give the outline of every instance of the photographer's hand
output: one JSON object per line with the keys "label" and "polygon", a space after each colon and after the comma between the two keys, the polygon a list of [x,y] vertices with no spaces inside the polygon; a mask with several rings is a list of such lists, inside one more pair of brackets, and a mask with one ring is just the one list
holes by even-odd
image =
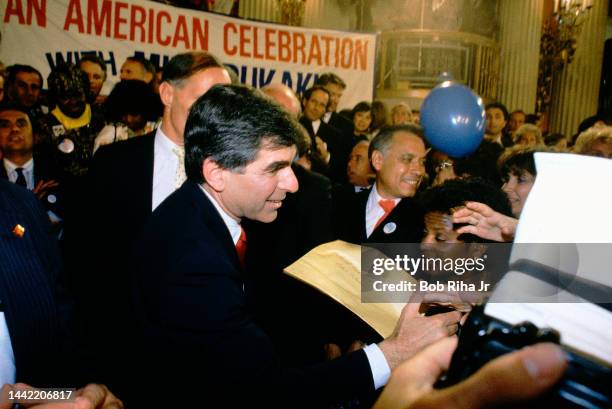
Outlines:
{"label": "photographer's hand", "polygon": [[441,390],[434,390],[433,385],[438,378],[447,368],[458,340],[454,337],[440,340],[401,365],[393,372],[389,382],[376,403],[373,409],[391,409],[408,408],[412,409],[441,408],[452,409],[475,408],[486,408],[533,399],[554,385],[561,377],[567,366],[565,355],[559,346],[548,343],[537,344],[498,358],[490,362],[472,376],[457,385]]}

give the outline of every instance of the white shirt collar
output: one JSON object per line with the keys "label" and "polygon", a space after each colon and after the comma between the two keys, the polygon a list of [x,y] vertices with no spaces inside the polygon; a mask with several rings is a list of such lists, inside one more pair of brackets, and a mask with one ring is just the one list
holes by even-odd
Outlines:
{"label": "white shirt collar", "polygon": [[19,166],[15,164],[6,158],[3,159],[3,160],[6,172],[9,174],[14,171],[15,171],[15,169],[20,167],[26,172],[33,172],[33,158],[30,158],[23,166]]}
{"label": "white shirt collar", "polygon": [[237,243],[240,237],[242,229],[241,225],[236,220],[226,213],[223,209],[207,190],[200,184],[200,188],[212,203],[220,215],[229,231],[233,241],[234,245]]}
{"label": "white shirt collar", "polygon": [[325,123],[329,123],[330,120],[332,115],[332,112],[326,112],[323,117],[322,119]]}
{"label": "white shirt collar", "polygon": [[317,135],[319,129],[321,124],[321,120],[319,119],[317,120],[312,122],[312,128],[315,136],[316,135]]}
{"label": "white shirt collar", "polygon": [[179,148],[183,148],[175,143],[162,131],[162,127],[161,125],[156,129],[155,142],[155,151],[157,152],[159,148],[159,150],[167,153],[170,155],[175,155],[172,149]]}
{"label": "white shirt collar", "polygon": [[164,133],[160,125],[156,131],[154,142],[154,152],[152,198],[152,210],[155,210],[160,203],[167,198],[170,194],[174,192],[176,179],[177,169],[179,162],[178,156],[174,152],[174,150],[181,147],[177,145],[169,138]]}
{"label": "white shirt collar", "polygon": [[[385,213],[384,209],[380,206],[379,201],[384,199],[378,194],[376,183],[374,183],[367,200],[366,207],[365,218],[366,234],[368,238],[373,232],[377,222]],[[401,199],[399,198],[394,199],[396,205]]]}
{"label": "white shirt collar", "polygon": [[[373,206],[380,207],[379,202],[381,200],[385,200],[380,195],[377,190],[377,186],[375,182],[370,192],[368,200],[368,207]],[[393,199],[396,205],[402,199],[400,198],[393,198]]]}
{"label": "white shirt collar", "polygon": [[30,190],[34,189],[35,185],[34,174],[34,162],[32,157],[22,166],[18,166],[6,158],[4,158],[3,162],[8,178],[11,183],[15,183],[18,177],[16,170],[18,168],[22,168],[24,177],[26,181],[27,187]]}

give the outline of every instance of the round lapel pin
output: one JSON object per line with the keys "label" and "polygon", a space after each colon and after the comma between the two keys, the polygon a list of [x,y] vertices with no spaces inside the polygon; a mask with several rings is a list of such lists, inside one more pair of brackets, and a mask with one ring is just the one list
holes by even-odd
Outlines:
{"label": "round lapel pin", "polygon": [[390,234],[394,232],[397,228],[397,225],[393,222],[388,222],[390,223],[385,224],[383,228],[383,232],[386,234]]}
{"label": "round lapel pin", "polygon": [[58,145],[58,149],[62,152],[68,154],[74,151],[75,147],[74,143],[71,139],[67,138],[64,138]]}
{"label": "round lapel pin", "polygon": [[47,201],[52,204],[56,203],[57,199],[55,195],[51,194],[49,196],[48,194]]}

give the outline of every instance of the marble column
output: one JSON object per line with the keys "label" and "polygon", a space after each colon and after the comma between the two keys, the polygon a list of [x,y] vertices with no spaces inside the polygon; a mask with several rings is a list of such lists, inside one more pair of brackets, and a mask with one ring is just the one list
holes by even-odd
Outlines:
{"label": "marble column", "polygon": [[542,24],[544,0],[500,0],[500,60],[501,68],[500,73],[499,100],[506,105],[509,110],[521,109],[528,113],[535,111],[538,71],[539,53]]}
{"label": "marble column", "polygon": [[550,132],[559,132],[569,137],[576,133],[579,125],[582,120],[597,113],[601,74],[608,13],[608,1],[600,0],[594,0],[593,5],[583,25],[581,33],[577,40],[577,46],[573,61],[564,68],[554,79],[551,107]]}

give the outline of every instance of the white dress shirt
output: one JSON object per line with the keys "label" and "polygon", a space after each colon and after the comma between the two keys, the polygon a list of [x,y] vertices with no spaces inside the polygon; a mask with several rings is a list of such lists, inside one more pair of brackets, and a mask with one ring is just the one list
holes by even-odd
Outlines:
{"label": "white dress shirt", "polygon": [[322,120],[327,124],[328,124],[331,118],[332,114],[332,112],[327,112],[323,115]]}
{"label": "white dress shirt", "polygon": [[[371,344],[364,348],[372,373],[375,389],[378,389],[384,386],[388,381],[391,371],[389,366],[383,353],[380,349],[377,344]],[[240,237],[242,228],[239,223],[225,212],[208,191],[206,191],[201,185],[200,187],[204,193],[215,207],[222,218],[229,231],[235,245]]]}
{"label": "white dress shirt", "polygon": [[19,166],[10,161],[4,157],[3,162],[8,178],[11,183],[15,183],[18,177],[16,169],[20,167],[23,168],[23,174],[27,184],[27,189],[33,190],[35,186],[34,175],[34,162],[32,158],[26,162],[23,166]]}
{"label": "white dress shirt", "polygon": [[182,148],[167,137],[159,126],[156,131],[154,143],[154,162],[153,179],[152,202],[152,211],[171,194],[177,189],[175,185],[177,170],[179,163],[178,157],[173,150],[177,148]]}
{"label": "white dress shirt", "polygon": [[[384,209],[380,206],[379,201],[384,199],[378,194],[376,182],[370,192],[366,206],[366,233],[368,237],[373,233],[375,226],[378,221],[385,213]],[[392,200],[394,200],[396,205],[401,199],[397,198]]]}
{"label": "white dress shirt", "polygon": [[312,121],[312,127],[314,135],[317,136],[318,132],[319,129],[321,124],[321,120],[319,119],[320,120]]}

